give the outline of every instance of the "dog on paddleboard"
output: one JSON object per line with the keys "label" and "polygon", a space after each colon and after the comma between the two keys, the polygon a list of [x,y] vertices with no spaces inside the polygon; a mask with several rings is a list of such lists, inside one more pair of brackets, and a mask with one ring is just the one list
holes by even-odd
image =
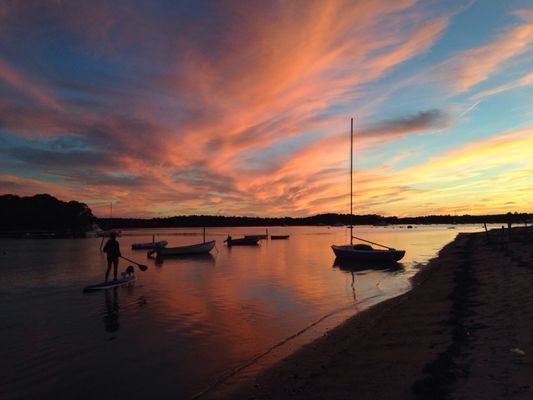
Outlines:
{"label": "dog on paddleboard", "polygon": [[121,273],[123,279],[130,279],[134,277],[134,267],[131,265],[129,265],[124,272]]}

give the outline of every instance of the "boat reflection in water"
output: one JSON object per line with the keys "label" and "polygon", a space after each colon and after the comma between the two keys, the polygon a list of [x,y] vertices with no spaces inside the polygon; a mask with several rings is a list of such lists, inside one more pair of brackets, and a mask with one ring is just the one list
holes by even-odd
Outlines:
{"label": "boat reflection in water", "polygon": [[334,262],[333,267],[337,267],[344,271],[351,272],[355,272],[369,270],[384,270],[388,272],[398,272],[403,270],[404,268],[403,264],[397,262],[391,261],[383,261],[379,262],[371,261],[364,261],[350,260],[337,257]]}
{"label": "boat reflection in water", "polygon": [[[364,276],[374,273],[380,274],[384,276],[386,275],[393,276],[404,271],[404,265],[396,262],[381,262],[383,263],[348,260],[337,257],[334,261],[333,268],[337,268],[346,273],[351,274],[351,281],[350,283],[352,294],[354,304],[359,302],[356,295],[356,274],[358,277],[357,281]],[[365,296],[363,293],[363,299]]]}

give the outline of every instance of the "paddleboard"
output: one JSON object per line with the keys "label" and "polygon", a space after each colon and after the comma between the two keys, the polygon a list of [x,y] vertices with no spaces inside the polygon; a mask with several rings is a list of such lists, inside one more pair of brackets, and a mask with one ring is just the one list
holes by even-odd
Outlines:
{"label": "paddleboard", "polygon": [[103,282],[85,287],[82,292],[87,292],[99,290],[106,290],[112,288],[121,286],[126,285],[135,281],[136,277],[135,276],[126,279],[110,280],[107,282]]}

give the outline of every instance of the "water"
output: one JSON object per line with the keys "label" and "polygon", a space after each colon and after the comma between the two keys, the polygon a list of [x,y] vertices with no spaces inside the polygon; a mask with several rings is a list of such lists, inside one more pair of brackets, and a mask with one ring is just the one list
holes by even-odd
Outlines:
{"label": "water", "polygon": [[[370,227],[356,228],[353,235],[407,250],[401,269],[351,271],[335,266],[330,244],[346,244],[349,231],[343,227],[270,227],[269,234],[291,234],[290,240],[262,241],[259,247],[225,247],[223,241],[228,233],[232,235],[265,233],[265,228],[208,228],[206,240],[217,240],[217,249],[212,256],[168,259],[159,265],[146,257],[146,251],[131,251],[131,243],[149,241],[154,233],[157,240],[167,239],[170,247],[201,242],[201,229],[126,230],[119,239],[123,255],[149,266],[148,272],[141,272],[136,268],[137,281],[133,286],[82,295],[83,286],[102,281],[105,270],[105,257],[99,250],[101,239],[14,240],[2,239],[0,245],[8,254],[0,254],[0,332],[1,346],[0,399],[99,399],[190,398],[290,337],[297,336],[269,354],[271,359],[292,351],[304,342],[312,339],[348,316],[408,290],[410,277],[460,231],[480,231],[480,226],[464,226],[453,229],[440,226],[416,226],[412,230],[405,227]],[[119,268],[123,269],[129,264],[122,260]],[[266,356],[251,365],[261,365]]]}

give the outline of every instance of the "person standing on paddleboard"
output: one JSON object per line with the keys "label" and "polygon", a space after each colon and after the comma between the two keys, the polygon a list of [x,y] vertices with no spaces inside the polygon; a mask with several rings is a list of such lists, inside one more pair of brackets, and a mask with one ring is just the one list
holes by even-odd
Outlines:
{"label": "person standing on paddleboard", "polygon": [[110,238],[104,246],[103,250],[107,255],[107,262],[108,266],[105,277],[105,282],[109,281],[108,280],[109,275],[112,265],[114,268],[114,280],[117,280],[118,265],[119,261],[119,257],[121,257],[120,247],[119,243],[116,239],[117,233],[111,231]]}

